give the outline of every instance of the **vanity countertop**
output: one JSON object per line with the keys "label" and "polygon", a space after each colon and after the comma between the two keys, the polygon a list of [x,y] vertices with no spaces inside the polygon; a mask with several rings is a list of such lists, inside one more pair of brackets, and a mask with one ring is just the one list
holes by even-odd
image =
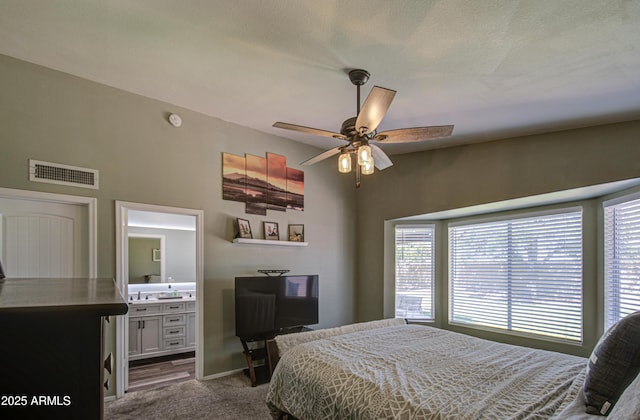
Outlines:
{"label": "vanity countertop", "polygon": [[83,312],[88,314],[115,315],[126,314],[128,307],[124,299],[112,278],[7,278],[0,281],[0,313],[33,312],[53,311],[58,312]]}
{"label": "vanity countertop", "polygon": [[130,305],[136,305],[153,304],[164,303],[187,302],[193,302],[197,299],[194,297],[172,298],[161,298],[151,297],[147,299],[145,298],[138,299],[134,297],[126,302]]}

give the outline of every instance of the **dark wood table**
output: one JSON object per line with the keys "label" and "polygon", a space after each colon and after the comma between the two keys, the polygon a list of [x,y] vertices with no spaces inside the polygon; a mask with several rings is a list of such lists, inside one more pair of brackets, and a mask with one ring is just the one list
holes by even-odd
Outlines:
{"label": "dark wood table", "polygon": [[128,309],[126,301],[111,278],[11,278],[0,280],[0,381],[0,418],[32,418],[103,419],[104,371],[111,368],[111,355],[104,357],[103,325],[106,316],[126,314]]}

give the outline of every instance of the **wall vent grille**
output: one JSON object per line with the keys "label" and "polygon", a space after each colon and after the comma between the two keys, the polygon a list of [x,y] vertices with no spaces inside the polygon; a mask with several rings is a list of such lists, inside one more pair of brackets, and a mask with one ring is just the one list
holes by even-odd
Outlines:
{"label": "wall vent grille", "polygon": [[40,182],[72,186],[95,189],[99,189],[99,171],[97,170],[78,167],[35,160],[29,160],[29,166],[30,180],[36,182]]}

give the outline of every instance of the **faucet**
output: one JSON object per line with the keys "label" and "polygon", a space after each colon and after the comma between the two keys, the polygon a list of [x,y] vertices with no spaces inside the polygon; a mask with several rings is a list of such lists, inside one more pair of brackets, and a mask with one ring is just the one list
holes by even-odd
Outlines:
{"label": "faucet", "polygon": [[141,298],[141,294],[140,290],[138,291],[137,300],[140,300]]}

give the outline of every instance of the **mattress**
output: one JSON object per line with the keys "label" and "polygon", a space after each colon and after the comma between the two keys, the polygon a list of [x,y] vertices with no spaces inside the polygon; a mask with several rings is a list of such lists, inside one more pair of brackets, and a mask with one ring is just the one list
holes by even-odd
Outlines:
{"label": "mattress", "polygon": [[581,393],[587,359],[570,355],[498,343],[440,329],[416,325],[390,325],[381,327],[331,335],[325,333],[322,338],[306,340],[290,348],[283,354],[273,374],[266,401],[275,419],[282,413],[288,413],[300,419],[378,419],[382,418],[405,419],[550,419],[574,402]]}

